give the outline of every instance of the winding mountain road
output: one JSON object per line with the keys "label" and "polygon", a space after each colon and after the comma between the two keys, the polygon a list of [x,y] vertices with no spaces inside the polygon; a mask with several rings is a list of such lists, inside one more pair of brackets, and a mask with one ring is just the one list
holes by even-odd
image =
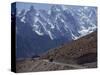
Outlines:
{"label": "winding mountain road", "polygon": [[48,60],[43,60],[44,62],[56,64],[60,65],[67,66],[79,69],[85,69],[87,67],[83,67],[79,65],[74,64],[76,65],[64,63],[58,62],[54,62],[56,61],[51,62]]}

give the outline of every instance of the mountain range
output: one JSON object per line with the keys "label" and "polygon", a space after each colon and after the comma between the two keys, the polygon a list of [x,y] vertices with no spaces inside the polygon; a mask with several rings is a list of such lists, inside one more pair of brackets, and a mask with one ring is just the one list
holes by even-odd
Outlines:
{"label": "mountain range", "polygon": [[80,38],[97,30],[97,18],[96,7],[78,6],[74,6],[56,5],[52,5],[50,9],[48,10],[40,9],[42,10],[35,9],[35,7],[33,6],[29,6],[31,7],[27,10],[25,9],[16,12],[16,57],[19,58],[31,57],[33,55],[40,55],[40,54],[45,52],[50,49],[60,46],[62,44],[71,42],[72,40],[76,40]]}

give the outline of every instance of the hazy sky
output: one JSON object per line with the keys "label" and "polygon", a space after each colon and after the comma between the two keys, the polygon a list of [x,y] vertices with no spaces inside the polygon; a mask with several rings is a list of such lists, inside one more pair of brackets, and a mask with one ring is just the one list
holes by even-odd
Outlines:
{"label": "hazy sky", "polygon": [[[46,4],[45,3],[28,3],[28,2],[16,2],[16,6],[18,11],[19,10],[19,11],[23,9],[25,9],[28,10],[30,8],[30,6],[32,6],[33,5],[35,9],[39,10],[39,9],[44,9],[47,10],[51,8],[51,6],[55,5],[55,4],[48,4],[46,3]],[[80,6],[72,6],[72,5],[66,5],[67,7],[73,7],[73,8],[80,7]],[[82,9],[84,6],[82,6]],[[56,5],[58,5],[56,4]]]}
{"label": "hazy sky", "polygon": [[27,9],[29,9],[31,5],[33,5],[35,9],[47,9],[45,10],[51,9],[49,8],[53,5],[52,4],[48,4],[38,3],[28,3],[20,2],[15,3],[18,4],[16,6],[18,10]]}

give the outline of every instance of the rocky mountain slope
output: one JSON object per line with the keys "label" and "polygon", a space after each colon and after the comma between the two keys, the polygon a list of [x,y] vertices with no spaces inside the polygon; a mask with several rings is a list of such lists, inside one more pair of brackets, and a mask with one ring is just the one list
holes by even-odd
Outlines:
{"label": "rocky mountain slope", "polygon": [[43,58],[47,59],[51,59],[55,61],[61,61],[67,63],[73,63],[82,64],[90,62],[95,62],[97,59],[97,31],[96,31],[92,33],[77,40],[75,40],[69,43],[63,45],[57,48],[49,50],[49,51],[42,56]]}
{"label": "rocky mountain slope", "polygon": [[77,40],[75,40],[69,43],[61,45],[61,46],[50,50],[45,53],[41,56],[37,58],[33,58],[20,60],[16,61],[16,72],[31,72],[35,71],[33,72],[40,71],[47,71],[62,70],[77,69],[93,68],[96,68],[97,66],[97,31],[94,32]]}
{"label": "rocky mountain slope", "polygon": [[19,10],[16,11],[16,42],[16,57],[19,58],[23,58],[32,57],[34,55],[40,55],[48,50],[59,46],[64,43],[68,43],[70,41],[75,40],[90,33],[94,32],[97,28],[97,9],[96,7],[80,6],[75,6],[57,5],[51,5],[50,9],[46,10],[47,9],[36,9],[34,5],[31,5],[29,9],[25,9]]}
{"label": "rocky mountain slope", "polygon": [[[96,7],[79,6],[73,6],[57,5],[52,5],[49,10],[43,9],[37,9],[33,6],[29,6],[31,7],[27,10],[24,10],[24,9],[20,11],[17,11],[17,15],[16,15],[19,20],[24,24],[26,24],[26,23],[30,26],[32,27],[33,32],[34,32],[40,36],[48,35],[49,36],[51,40],[56,39],[58,39],[62,37],[70,38],[75,39],[79,38],[79,37],[87,34],[92,32],[97,29],[96,25],[97,27],[96,20],[97,18]],[[17,27],[17,32],[19,29],[19,27]]]}

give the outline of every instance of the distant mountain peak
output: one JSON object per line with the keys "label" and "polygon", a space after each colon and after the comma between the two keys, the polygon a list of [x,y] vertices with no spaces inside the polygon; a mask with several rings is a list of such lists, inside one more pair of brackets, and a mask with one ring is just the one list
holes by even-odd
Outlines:
{"label": "distant mountain peak", "polygon": [[[17,17],[20,17],[21,22],[27,23],[33,27],[33,31],[40,36],[47,35],[51,38],[51,40],[62,37],[64,37],[68,38],[70,36],[74,40],[80,37],[92,32],[97,29],[97,26],[95,20],[96,22],[96,9],[91,7],[90,8],[88,7],[76,7],[72,8],[68,6],[68,7],[66,6],[54,5],[50,7],[52,8],[47,11],[43,9],[38,10],[33,6],[32,5],[28,11],[27,10],[23,10],[19,13]],[[59,37],[55,37],[58,35],[59,35]],[[94,17],[91,17],[92,16]]]}

